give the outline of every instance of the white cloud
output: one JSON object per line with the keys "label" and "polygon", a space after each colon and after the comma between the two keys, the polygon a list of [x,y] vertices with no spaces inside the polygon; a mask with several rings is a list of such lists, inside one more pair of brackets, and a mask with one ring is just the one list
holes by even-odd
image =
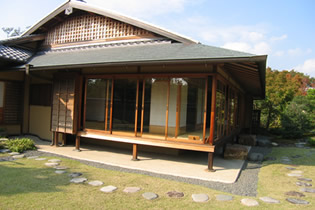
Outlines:
{"label": "white cloud", "polygon": [[270,38],[270,41],[274,41],[272,42],[276,41],[280,41],[286,39],[288,37],[287,34],[284,34],[284,35],[276,37],[274,36]]}
{"label": "white cloud", "polygon": [[315,58],[310,59],[306,60],[303,64],[296,66],[294,69],[300,72],[302,72],[313,77],[315,77]]}
{"label": "white cloud", "polygon": [[99,0],[88,0],[88,3],[91,4],[102,7],[106,9],[113,10],[123,14],[140,18],[146,18],[171,12],[173,13],[177,12],[181,12],[184,8],[188,0],[156,0],[152,1],[148,0],[106,0],[107,1]]}
{"label": "white cloud", "polygon": [[275,52],[274,55],[274,56],[278,56],[279,57],[284,55],[285,53],[285,52],[280,50],[280,51]]}
{"label": "white cloud", "polygon": [[251,48],[251,47],[248,43],[242,42],[229,42],[227,43],[226,43],[221,47],[225,48],[238,51],[249,52],[249,51]]}
{"label": "white cloud", "polygon": [[288,54],[291,56],[297,56],[302,54],[303,53],[302,49],[298,48],[294,48],[296,49],[290,49],[288,50]]}

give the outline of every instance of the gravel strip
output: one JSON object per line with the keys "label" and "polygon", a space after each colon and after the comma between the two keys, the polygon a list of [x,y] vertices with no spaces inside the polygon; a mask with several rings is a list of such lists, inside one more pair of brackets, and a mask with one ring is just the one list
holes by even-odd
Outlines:
{"label": "gravel strip", "polygon": [[[42,156],[61,157],[76,160],[84,164],[98,168],[118,171],[132,173],[136,173],[150,176],[160,178],[182,182],[198,185],[225,192],[230,193],[237,195],[248,196],[257,196],[257,190],[258,174],[261,167],[261,163],[250,162],[246,161],[238,179],[235,183],[231,184],[209,181],[200,180],[196,179],[179,177],[175,176],[161,174],[133,169],[128,169],[116,166],[112,166],[100,163],[89,161],[76,159],[54,154],[38,151],[26,151],[25,154],[26,157],[33,156]],[[250,152],[257,152],[261,153],[265,155],[271,151],[271,148],[259,147],[253,147]]]}

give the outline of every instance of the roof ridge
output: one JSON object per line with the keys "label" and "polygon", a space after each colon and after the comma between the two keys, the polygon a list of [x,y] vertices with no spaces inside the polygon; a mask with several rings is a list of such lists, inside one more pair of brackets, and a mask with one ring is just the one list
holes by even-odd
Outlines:
{"label": "roof ridge", "polygon": [[56,52],[65,52],[75,50],[79,50],[92,49],[99,48],[118,47],[123,46],[140,45],[144,45],[163,44],[170,44],[172,40],[166,39],[136,39],[134,40],[129,40],[115,41],[103,43],[101,43],[85,44],[60,47],[52,48],[39,52],[39,54],[53,53]]}

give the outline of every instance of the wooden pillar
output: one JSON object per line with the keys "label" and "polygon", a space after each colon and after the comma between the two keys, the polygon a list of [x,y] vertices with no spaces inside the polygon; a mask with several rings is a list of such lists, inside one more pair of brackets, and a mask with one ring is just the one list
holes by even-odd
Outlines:
{"label": "wooden pillar", "polygon": [[80,136],[76,135],[75,149],[76,151],[80,151]]}
{"label": "wooden pillar", "polygon": [[63,133],[62,136],[62,142],[61,146],[65,146],[66,144],[66,133]]}
{"label": "wooden pillar", "polygon": [[59,143],[59,133],[57,132],[55,132],[54,139],[54,144],[57,148],[59,146],[58,141]]}
{"label": "wooden pillar", "polygon": [[139,95],[139,78],[137,81],[136,99],[135,112],[135,120],[134,133],[135,137],[137,136],[138,124],[138,113],[139,99],[138,101]]}
{"label": "wooden pillar", "polygon": [[211,110],[210,125],[210,129],[209,144],[212,145],[213,145],[214,137],[215,121],[216,104],[216,95],[217,81],[216,76],[213,76],[212,83],[212,89],[211,106]]}
{"label": "wooden pillar", "polygon": [[50,146],[54,146],[55,142],[56,134],[56,132],[53,132],[52,140]]}
{"label": "wooden pillar", "polygon": [[133,156],[132,160],[134,161],[138,161],[139,160],[138,157],[137,144],[133,144]]}
{"label": "wooden pillar", "polygon": [[213,152],[209,152],[208,155],[208,171],[210,172],[214,172],[217,170],[213,169],[213,159],[214,153]]}
{"label": "wooden pillar", "polygon": [[25,67],[24,84],[24,92],[23,109],[23,119],[21,128],[22,132],[23,133],[29,133],[29,127],[30,109],[29,103],[30,85],[30,71],[31,65],[27,64]]}

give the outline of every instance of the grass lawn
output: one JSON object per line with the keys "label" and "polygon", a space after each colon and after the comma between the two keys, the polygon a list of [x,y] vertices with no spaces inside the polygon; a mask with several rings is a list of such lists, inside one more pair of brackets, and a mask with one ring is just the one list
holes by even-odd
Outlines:
{"label": "grass lawn", "polygon": [[[62,160],[61,165],[69,167],[68,172],[81,172],[89,181],[96,180],[100,180],[104,182],[104,186],[111,185],[118,187],[117,191],[108,194],[100,191],[100,187],[94,187],[87,184],[74,184],[69,182],[70,178],[67,173],[59,175],[54,172],[54,169],[46,167],[44,163],[48,161],[29,160],[24,158],[13,162],[0,162],[0,209],[213,209],[245,209],[249,208],[242,205],[239,201],[245,197],[233,195],[235,200],[226,202],[216,201],[215,195],[222,194],[228,194],[200,186],[156,178],[148,176],[101,169],[85,165],[73,160],[57,158]],[[304,171],[303,176],[315,180],[315,149],[279,148],[274,148],[270,156],[277,157],[277,161],[269,161],[265,162],[259,174],[258,195],[256,199],[261,204],[254,209],[315,209],[315,194],[303,193],[307,196],[301,199],[311,202],[309,205],[294,205],[284,200],[288,197],[283,194],[288,191],[299,191],[299,187],[295,184],[297,178],[287,176],[286,174],[290,172],[284,165],[280,163],[280,157],[285,156],[301,155],[304,157],[293,159],[293,164],[299,165],[296,169]],[[191,195],[195,193],[205,193],[211,198],[207,203],[196,203],[192,201]],[[269,196],[274,198],[280,200],[281,204],[266,204],[258,199],[263,196]],[[171,198],[167,197],[166,193],[173,190],[184,192],[185,196],[182,198]],[[153,192],[159,195],[158,199],[150,201],[145,200],[142,196],[143,192]],[[133,194],[127,194],[123,192],[123,188],[132,186],[141,187],[142,190]],[[309,151],[314,152],[308,157]],[[47,159],[53,159],[52,156]]]}

